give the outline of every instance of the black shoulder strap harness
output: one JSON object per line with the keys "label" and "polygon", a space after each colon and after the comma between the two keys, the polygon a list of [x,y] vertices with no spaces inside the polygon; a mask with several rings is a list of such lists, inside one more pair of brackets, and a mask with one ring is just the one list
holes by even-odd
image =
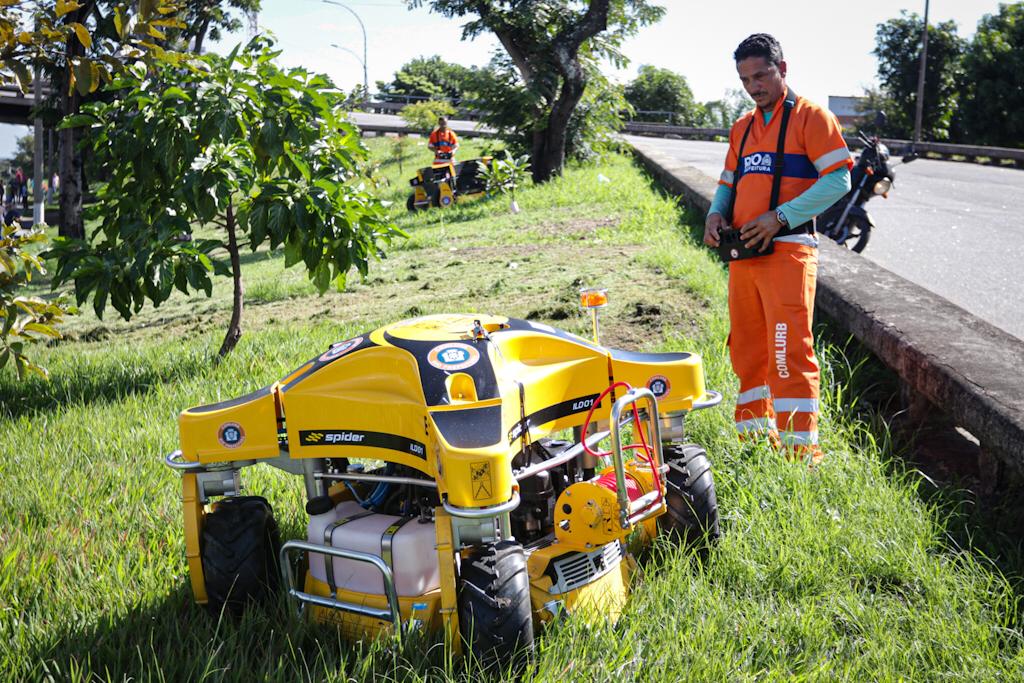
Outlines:
{"label": "black shoulder strap harness", "polygon": [[[792,88],[788,88],[787,94],[783,102],[783,109],[773,170],[773,179],[770,200],[770,211],[777,208],[785,162],[785,141],[790,116],[798,96]],[[751,129],[758,112],[755,111],[748,124],[741,141],[737,156],[737,168],[733,184],[733,191],[728,212],[728,216],[731,223],[738,191],[738,185],[743,174],[743,152]],[[776,237],[798,234],[814,234],[814,221],[809,221],[801,225],[797,226],[786,225],[781,228]]]}

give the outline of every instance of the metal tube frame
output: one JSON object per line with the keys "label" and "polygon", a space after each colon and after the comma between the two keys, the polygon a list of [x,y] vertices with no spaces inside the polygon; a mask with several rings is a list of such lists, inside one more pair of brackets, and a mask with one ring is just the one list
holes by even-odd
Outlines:
{"label": "metal tube frame", "polygon": [[[380,556],[297,540],[289,540],[281,548],[279,556],[280,570],[287,589],[288,596],[298,601],[300,614],[306,603],[387,621],[393,624],[396,637],[400,636],[401,630],[400,605],[391,569]],[[289,554],[293,551],[313,552],[370,564],[377,568],[381,573],[388,605],[387,609],[375,608],[308,593],[297,589],[296,578],[289,560]]]}
{"label": "metal tube frame", "polygon": [[436,481],[410,477],[386,475],[379,475],[356,473],[322,473],[318,472],[313,475],[316,480],[324,480],[361,481],[382,483],[405,484],[433,488],[437,488]]}
{"label": "metal tube frame", "polygon": [[[621,440],[621,417],[624,410],[642,399],[648,402],[649,446],[654,452],[654,465],[661,474],[663,467],[663,459],[660,423],[656,397],[648,388],[633,388],[614,403],[611,412],[612,459],[616,478],[616,493],[620,511],[620,526],[626,530],[633,524],[649,517],[659,510],[660,506],[651,506],[663,497],[660,490],[653,491],[632,502],[628,500]],[[637,429],[644,428],[638,424]]]}
{"label": "metal tube frame", "polygon": [[[555,457],[525,468],[514,473],[516,480],[521,481],[532,476],[534,476],[540,472],[552,469],[568,462],[578,457],[584,452],[582,441],[567,449],[562,453]],[[602,431],[586,437],[587,445],[592,448],[610,435],[610,431]]]}
{"label": "metal tube frame", "polygon": [[690,410],[700,410],[710,408],[718,405],[722,402],[723,398],[721,393],[714,391],[705,391],[705,400],[694,402]]}
{"label": "metal tube frame", "polygon": [[465,508],[452,505],[444,498],[442,498],[442,505],[446,512],[451,515],[457,517],[473,519],[483,519],[501,516],[512,511],[520,505],[520,497],[518,489],[513,489],[511,499],[504,503],[494,506],[482,508]]}

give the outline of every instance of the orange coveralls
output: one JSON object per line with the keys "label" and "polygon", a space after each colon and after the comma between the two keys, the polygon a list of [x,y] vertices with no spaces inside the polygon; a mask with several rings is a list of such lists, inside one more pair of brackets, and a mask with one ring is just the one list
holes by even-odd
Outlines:
{"label": "orange coveralls", "polygon": [[[818,433],[819,366],[813,350],[812,323],[817,267],[817,240],[813,233],[776,236],[772,254],[729,263],[730,358],[741,385],[734,416],[738,434],[767,433],[797,454],[819,456]],[[773,173],[781,122],[784,97],[780,97],[767,125],[758,109],[747,113],[732,126],[726,164],[719,183],[734,189],[736,196],[732,226],[738,228],[769,210]],[[780,205],[804,193],[819,177],[853,163],[835,115],[798,96],[786,130],[785,155],[779,198]],[[753,122],[739,161],[737,151],[752,116]],[[733,185],[739,162],[744,164],[738,185]]]}
{"label": "orange coveralls", "polygon": [[450,152],[458,145],[458,139],[455,133],[449,128],[442,132],[438,129],[434,129],[430,134],[428,141],[428,145],[434,145],[435,153],[441,152],[445,153]]}

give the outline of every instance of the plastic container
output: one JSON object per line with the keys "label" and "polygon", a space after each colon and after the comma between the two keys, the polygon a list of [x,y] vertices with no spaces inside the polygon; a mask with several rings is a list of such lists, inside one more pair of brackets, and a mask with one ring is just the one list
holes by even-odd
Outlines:
{"label": "plastic container", "polygon": [[[400,597],[418,596],[439,587],[440,581],[434,522],[422,523],[414,517],[400,527],[393,537],[391,545],[392,567],[397,592]],[[333,529],[327,545],[382,556],[382,542],[387,528],[403,519],[397,516],[373,513],[347,522]],[[383,581],[379,570],[371,564],[340,558],[333,558],[335,586],[348,590],[379,595],[384,595]],[[329,512],[311,517],[308,529],[308,541],[325,545],[325,529],[339,519],[352,518],[368,512],[357,503],[345,500]],[[312,576],[320,581],[327,581],[323,553],[309,553],[309,565]]]}

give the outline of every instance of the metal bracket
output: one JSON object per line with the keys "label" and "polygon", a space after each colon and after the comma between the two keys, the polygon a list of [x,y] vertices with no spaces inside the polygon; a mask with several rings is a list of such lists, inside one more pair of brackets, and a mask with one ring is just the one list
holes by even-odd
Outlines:
{"label": "metal bracket", "polygon": [[[660,421],[656,397],[650,390],[642,387],[632,389],[614,403],[611,412],[612,459],[616,478],[616,493],[620,511],[620,527],[627,530],[631,525],[650,517],[663,507],[661,490],[652,491],[632,502],[628,499],[621,440],[622,414],[625,409],[643,399],[647,401],[650,418],[648,422],[653,433],[648,434],[650,447],[654,455],[654,465],[661,473],[663,464]],[[635,428],[642,429],[639,423]]]}
{"label": "metal bracket", "polygon": [[[297,540],[289,540],[281,548],[279,557],[280,569],[289,597],[298,601],[300,614],[306,604],[339,610],[390,622],[393,626],[395,636],[400,638],[401,628],[400,607],[392,571],[382,558],[376,555]],[[313,552],[369,564],[377,568],[381,573],[388,605],[387,609],[371,607],[307,593],[298,589],[296,579],[288,554],[294,551]]]}

